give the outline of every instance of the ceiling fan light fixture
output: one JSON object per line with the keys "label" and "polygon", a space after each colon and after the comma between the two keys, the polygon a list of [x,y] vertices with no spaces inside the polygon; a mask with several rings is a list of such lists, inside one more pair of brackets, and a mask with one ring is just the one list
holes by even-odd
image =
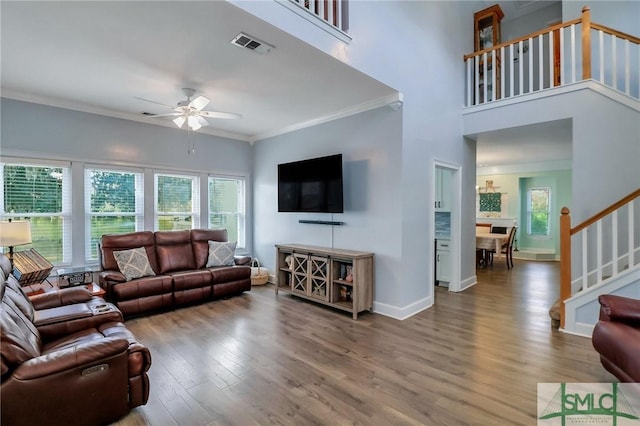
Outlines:
{"label": "ceiling fan light fixture", "polygon": [[195,131],[199,130],[202,126],[198,120],[197,117],[192,115],[193,116],[189,116],[187,120],[188,122],[189,127],[194,131]]}
{"label": "ceiling fan light fixture", "polygon": [[177,127],[182,128],[183,125],[187,119],[183,116],[180,116],[176,118],[172,121],[175,123]]}

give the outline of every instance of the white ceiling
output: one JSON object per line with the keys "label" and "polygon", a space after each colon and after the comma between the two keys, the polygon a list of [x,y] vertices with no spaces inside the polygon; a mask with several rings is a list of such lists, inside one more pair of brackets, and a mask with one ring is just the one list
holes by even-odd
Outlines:
{"label": "white ceiling", "polygon": [[488,132],[478,135],[476,141],[476,163],[480,167],[563,161],[572,159],[572,133],[571,120],[567,119]]}
{"label": "white ceiling", "polygon": [[[181,87],[192,87],[212,100],[206,109],[242,113],[241,120],[212,119],[200,132],[249,141],[256,140],[371,106],[379,106],[398,97],[396,91],[224,1],[106,1],[102,2],[40,1],[0,1],[1,88],[3,97],[40,103],[173,127],[172,119],[143,117],[142,112],[159,114],[168,112],[167,108],[135,99],[141,97],[172,106],[183,98]],[[570,154],[570,135],[557,124],[484,134],[478,137],[478,163],[491,165],[542,161],[546,158],[561,159]],[[241,31],[276,47],[264,56],[233,45],[230,41]],[[542,1],[502,2],[502,6],[511,18],[549,5]]]}
{"label": "white ceiling", "polygon": [[[172,106],[184,99],[181,87],[193,88],[212,99],[206,109],[240,113],[244,117],[239,120],[209,120],[210,126],[200,131],[249,141],[363,105],[398,95],[396,91],[224,1],[157,1],[59,2],[1,1],[1,20],[2,96],[173,126],[169,119],[142,117],[141,112],[166,113],[169,109],[135,99],[141,97]],[[241,31],[276,47],[265,56],[229,43]]]}

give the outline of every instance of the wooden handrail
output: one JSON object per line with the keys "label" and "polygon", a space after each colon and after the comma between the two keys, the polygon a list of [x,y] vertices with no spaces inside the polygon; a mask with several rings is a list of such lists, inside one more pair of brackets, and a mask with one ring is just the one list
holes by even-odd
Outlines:
{"label": "wooden handrail", "polygon": [[466,60],[501,48],[524,41],[528,40],[530,38],[534,38],[540,35],[548,33],[571,25],[578,24],[582,21],[578,18],[573,20],[562,23],[557,24],[524,36],[511,40],[507,42],[500,43],[490,48],[467,54],[462,57],[465,62]]}
{"label": "wooden handrail", "polygon": [[[566,22],[556,24],[521,37],[504,42],[483,50],[464,55],[463,58],[464,61],[474,57],[483,55],[484,53],[488,53],[501,48],[534,38],[541,35],[573,25],[582,23],[585,18],[584,14],[590,10],[586,6],[583,10],[583,16]],[[617,37],[628,40],[633,43],[640,44],[640,38],[634,36],[591,21],[589,16],[590,29],[596,29]]]}
{"label": "wooden handrail", "polygon": [[640,188],[633,192],[579,224],[571,229],[571,220],[568,207],[563,207],[561,211],[560,224],[560,327],[565,328],[565,300],[571,297],[571,236],[602,219],[622,207],[636,198],[640,197]]}
{"label": "wooden handrail", "polygon": [[629,41],[636,44],[640,44],[640,38],[627,34],[605,26],[600,24],[592,23],[591,28],[603,31],[604,32]]}
{"label": "wooden handrail", "polygon": [[625,197],[616,202],[610,206],[604,209],[598,213],[587,219],[581,223],[570,229],[570,235],[573,235],[596,222],[629,202],[634,199],[640,196],[640,188]]}

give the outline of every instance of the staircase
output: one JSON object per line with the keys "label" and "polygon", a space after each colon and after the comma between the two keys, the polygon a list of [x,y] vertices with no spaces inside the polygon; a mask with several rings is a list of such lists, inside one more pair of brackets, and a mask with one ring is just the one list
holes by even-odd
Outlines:
{"label": "staircase", "polygon": [[553,320],[559,320],[559,326],[566,332],[590,337],[594,326],[598,319],[599,306],[598,295],[612,293],[640,299],[640,225],[640,200],[640,188],[632,193],[578,225],[572,227],[568,208],[563,208],[560,220],[560,263],[560,272],[561,286],[560,299],[549,312]]}

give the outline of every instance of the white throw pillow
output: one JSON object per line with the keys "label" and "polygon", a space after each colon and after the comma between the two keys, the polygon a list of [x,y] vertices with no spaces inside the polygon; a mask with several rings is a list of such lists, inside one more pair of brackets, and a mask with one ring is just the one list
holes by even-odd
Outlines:
{"label": "white throw pillow", "polygon": [[208,241],[209,247],[209,252],[206,267],[227,266],[234,266],[234,255],[237,242],[219,242],[210,240]]}
{"label": "white throw pillow", "polygon": [[127,281],[147,276],[154,276],[156,275],[150,265],[145,248],[140,248],[118,251],[114,251],[113,254],[121,273],[124,275]]}

